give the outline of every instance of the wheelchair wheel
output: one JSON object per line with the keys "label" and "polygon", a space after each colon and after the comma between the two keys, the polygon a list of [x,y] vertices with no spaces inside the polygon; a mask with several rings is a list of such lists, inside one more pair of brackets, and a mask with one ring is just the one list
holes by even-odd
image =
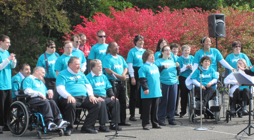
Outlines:
{"label": "wheelchair wheel", "polygon": [[25,104],[19,101],[16,101],[12,103],[10,107],[10,110],[7,121],[7,124],[12,134],[16,135],[17,136],[22,136],[26,131],[28,127],[29,123],[29,116],[27,108]]}
{"label": "wheelchair wheel", "polygon": [[63,129],[60,129],[58,133],[60,137],[63,136],[64,132]]}
{"label": "wheelchair wheel", "polygon": [[38,138],[41,139],[42,139],[42,135],[41,131],[38,130],[37,133]]}
{"label": "wheelchair wheel", "polygon": [[195,113],[192,113],[189,118],[189,121],[193,123],[195,123]]}

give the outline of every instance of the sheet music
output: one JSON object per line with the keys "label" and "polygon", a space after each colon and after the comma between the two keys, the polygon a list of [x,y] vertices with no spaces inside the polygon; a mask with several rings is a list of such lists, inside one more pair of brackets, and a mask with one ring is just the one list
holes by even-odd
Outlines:
{"label": "sheet music", "polygon": [[244,85],[248,85],[253,86],[254,84],[254,79],[255,81],[254,76],[252,76],[245,74],[245,72],[241,70],[237,71],[239,72],[235,72],[233,73],[235,77],[239,84]]}

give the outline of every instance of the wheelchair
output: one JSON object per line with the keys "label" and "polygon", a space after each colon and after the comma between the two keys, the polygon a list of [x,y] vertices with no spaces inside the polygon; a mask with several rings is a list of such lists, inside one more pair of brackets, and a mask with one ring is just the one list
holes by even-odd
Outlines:
{"label": "wheelchair", "polygon": [[[215,119],[215,121],[217,124],[219,120],[220,122],[220,112],[222,101],[222,95],[220,94],[218,89],[217,88],[214,94],[216,95],[210,100],[209,100],[207,105],[205,105],[206,108],[202,110],[202,114],[201,115],[203,114],[205,115],[205,119],[210,119],[208,118]],[[189,121],[193,123],[195,123],[195,118],[196,116],[200,116],[200,100],[199,98],[198,100],[195,94],[195,86],[194,84],[192,89],[188,94],[188,109]]]}
{"label": "wheelchair", "polygon": [[64,129],[66,128],[59,128],[52,130],[48,130],[46,125],[45,125],[43,116],[42,114],[35,111],[34,109],[30,108],[28,103],[27,102],[27,101],[30,97],[28,95],[22,94],[24,95],[17,95],[17,101],[13,102],[10,107],[10,111],[8,115],[7,124],[9,128],[11,133],[16,136],[21,136],[25,134],[28,128],[31,131],[36,129],[38,138],[42,139],[42,133],[45,134],[46,134],[49,132],[58,132],[59,136],[62,136],[64,133]]}

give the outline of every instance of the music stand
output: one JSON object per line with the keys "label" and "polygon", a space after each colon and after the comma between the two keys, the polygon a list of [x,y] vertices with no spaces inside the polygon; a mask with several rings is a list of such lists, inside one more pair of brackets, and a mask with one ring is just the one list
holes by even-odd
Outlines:
{"label": "music stand", "polygon": [[[240,85],[245,86],[249,86],[250,90],[250,91],[247,96],[248,96],[249,102],[249,121],[247,126],[236,135],[237,136],[243,132],[244,132],[249,136],[253,135],[254,133],[251,134],[251,128],[253,128],[254,130],[254,128],[251,123],[251,99],[252,101],[251,87],[254,86],[253,80],[254,82],[254,77],[252,77],[246,74],[242,71],[238,71],[238,72],[233,73],[235,77],[239,84]],[[248,129],[248,133],[244,131],[247,129]]]}

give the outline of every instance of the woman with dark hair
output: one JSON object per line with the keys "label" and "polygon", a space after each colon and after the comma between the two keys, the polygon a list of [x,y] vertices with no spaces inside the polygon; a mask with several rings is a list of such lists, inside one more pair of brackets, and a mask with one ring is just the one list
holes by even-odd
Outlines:
{"label": "woman with dark hair", "polygon": [[[237,62],[239,59],[243,59],[245,60],[248,67],[252,66],[251,65],[251,63],[247,55],[241,52],[241,47],[242,49],[241,42],[239,41],[234,41],[232,44],[232,46],[233,52],[227,55],[226,60],[230,65],[231,66],[236,69],[237,67]],[[227,73],[228,74],[232,72],[228,70]]]}
{"label": "woman with dark hair", "polygon": [[[191,77],[192,81],[195,86],[195,94],[196,98],[202,100],[203,102],[203,108],[205,108],[209,100],[213,98],[215,96],[214,94],[216,89],[217,77],[215,70],[211,67],[210,66],[212,62],[209,56],[205,56],[201,58],[200,62],[201,68],[199,65],[199,68],[195,70]],[[202,88],[202,99],[200,99],[200,88]],[[201,74],[201,78],[203,79],[200,79],[200,72]],[[202,83],[199,82],[201,81]],[[209,115],[208,113],[207,115]]]}
{"label": "woman with dark hair", "polygon": [[168,45],[167,39],[166,41],[163,37],[162,39],[159,40],[157,44],[156,51],[154,55],[155,60],[157,60],[161,54],[161,50],[163,46]]}
{"label": "woman with dark hair", "polygon": [[142,60],[142,56],[145,50],[144,48],[143,50],[144,41],[144,37],[140,35],[136,35],[133,41],[134,41],[135,47],[132,48],[128,53],[127,59],[126,61],[128,65],[128,71],[130,78],[130,97],[129,102],[130,116],[129,120],[132,121],[136,121],[135,114],[135,109],[137,105],[139,108],[139,113],[141,113],[141,104],[140,102],[141,98],[139,93],[139,89],[140,85],[138,77],[138,71],[140,67],[141,67],[143,63]]}
{"label": "woman with dark hair", "polygon": [[[218,68],[217,64],[219,63],[217,62],[221,63],[221,65],[228,69],[232,71],[235,69],[229,65],[224,59],[222,55],[218,49],[216,48],[211,48],[212,43],[210,38],[208,37],[203,37],[201,40],[202,48],[198,50],[195,54],[194,58],[193,73],[195,69],[196,70],[199,65],[199,63],[202,57],[207,56],[210,58],[211,62],[210,67],[211,67],[217,72]],[[190,77],[188,77],[185,82],[188,89],[190,89],[192,88],[191,84],[193,83],[190,81]],[[219,79],[219,73],[217,73],[217,76]]]}
{"label": "woman with dark hair", "polygon": [[178,79],[176,65],[173,58],[170,56],[171,52],[170,46],[168,45],[167,45],[162,48],[162,50],[161,55],[159,59],[157,59],[155,63],[159,69],[160,73],[160,80],[162,91],[162,97],[160,98],[158,116],[160,125],[165,126],[165,119],[168,118],[168,123],[171,125],[176,125],[176,123],[174,121],[176,102],[178,86]]}
{"label": "woman with dark hair", "polygon": [[158,68],[154,63],[154,56],[153,51],[149,50],[145,51],[142,57],[143,63],[144,63],[140,68],[138,72],[141,85],[141,95],[140,93],[142,104],[142,125],[144,130],[148,130],[150,129],[148,125],[149,123],[149,119],[151,119],[152,127],[152,128],[159,129],[161,128],[158,123],[158,115],[157,117],[158,110],[159,98],[162,96],[160,86],[160,76]]}

